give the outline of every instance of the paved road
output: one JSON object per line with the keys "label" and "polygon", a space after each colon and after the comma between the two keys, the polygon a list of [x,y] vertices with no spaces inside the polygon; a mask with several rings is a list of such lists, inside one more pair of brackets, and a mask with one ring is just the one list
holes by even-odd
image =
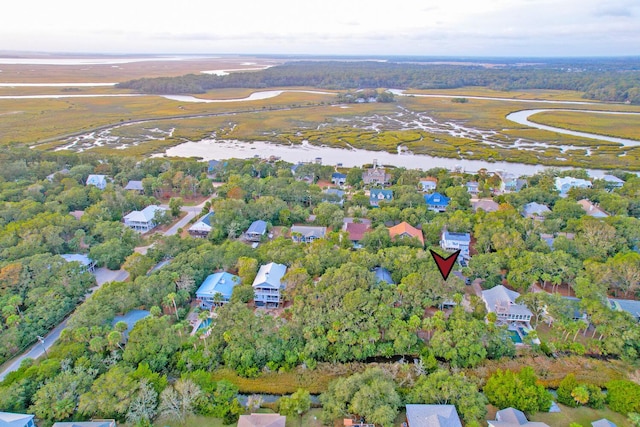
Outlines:
{"label": "paved road", "polygon": [[[4,379],[7,374],[18,369],[23,360],[27,358],[37,359],[44,354],[44,347],[48,351],[58,339],[62,330],[66,327],[68,317],[50,332],[44,339],[44,345],[39,342],[33,345],[22,354],[11,361],[0,374],[0,382]],[[129,273],[124,270],[110,270],[106,268],[97,268],[94,273],[96,279],[97,285],[89,290],[85,298],[88,298],[105,283],[115,281],[124,281],[129,277]],[[188,222],[201,212],[202,208],[206,201],[197,206],[185,206],[180,209],[188,214],[175,224],[168,230],[164,234],[168,236],[176,234],[178,229],[185,226]],[[136,251],[144,254],[149,247],[136,248]]]}
{"label": "paved road", "polygon": [[[196,206],[183,206],[180,211],[187,212],[187,214],[163,234],[166,236],[170,236],[176,234],[179,228],[183,228],[195,217],[200,214],[207,200]],[[168,206],[162,205],[162,207],[168,208]]]}
{"label": "paved road", "polygon": [[[37,342],[24,352],[23,354],[12,360],[0,374],[0,381],[4,380],[5,376],[9,373],[18,369],[23,360],[27,358],[36,359],[42,356],[46,350],[48,351],[58,339],[62,330],[67,326],[68,316],[63,321],[44,337],[44,343]],[[112,271],[106,268],[97,268],[94,273],[96,279],[97,285],[90,289],[85,298],[88,298],[105,283],[115,281],[123,281],[128,278],[129,273],[123,270]]]}

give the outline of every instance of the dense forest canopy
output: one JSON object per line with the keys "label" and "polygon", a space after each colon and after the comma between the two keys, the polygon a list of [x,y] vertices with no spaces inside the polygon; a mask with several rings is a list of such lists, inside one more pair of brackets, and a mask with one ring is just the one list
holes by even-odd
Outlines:
{"label": "dense forest canopy", "polygon": [[192,74],[176,77],[146,78],[120,83],[118,87],[154,94],[169,94],[202,93],[212,89],[227,88],[256,88],[308,86],[335,90],[377,88],[420,89],[450,89],[471,86],[481,86],[501,90],[543,89],[583,91],[585,98],[604,101],[640,103],[640,60],[632,58],[595,60],[532,60],[488,66],[484,65],[458,65],[451,63],[426,63],[408,60],[404,62],[350,61],[296,61],[252,73],[234,73],[223,76],[203,74]]}

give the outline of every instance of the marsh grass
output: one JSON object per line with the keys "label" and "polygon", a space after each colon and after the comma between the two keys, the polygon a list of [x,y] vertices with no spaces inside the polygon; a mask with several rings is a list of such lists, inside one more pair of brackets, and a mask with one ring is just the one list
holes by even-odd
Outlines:
{"label": "marsh grass", "polygon": [[587,132],[602,135],[626,138],[631,139],[640,140],[640,116],[632,116],[582,113],[576,112],[560,111],[536,113],[528,118],[531,122],[577,131]]}

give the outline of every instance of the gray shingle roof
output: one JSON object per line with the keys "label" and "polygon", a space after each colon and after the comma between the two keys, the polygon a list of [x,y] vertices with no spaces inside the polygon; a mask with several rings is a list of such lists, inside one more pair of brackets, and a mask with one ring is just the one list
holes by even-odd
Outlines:
{"label": "gray shingle roof", "polygon": [[458,414],[454,405],[435,405],[413,404],[407,404],[406,409],[407,419],[409,427],[462,427]]}

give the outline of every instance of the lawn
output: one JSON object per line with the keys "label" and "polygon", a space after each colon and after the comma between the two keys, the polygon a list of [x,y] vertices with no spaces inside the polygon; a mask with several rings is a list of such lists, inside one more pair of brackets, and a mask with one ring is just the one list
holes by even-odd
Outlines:
{"label": "lawn", "polygon": [[561,412],[557,413],[538,413],[529,417],[529,421],[537,421],[546,423],[550,426],[555,427],[568,427],[573,422],[577,423],[585,427],[590,427],[592,422],[600,419],[605,418],[613,422],[619,427],[632,427],[626,416],[620,414],[612,411],[608,408],[597,410],[588,407],[570,408],[563,405],[559,405]]}

